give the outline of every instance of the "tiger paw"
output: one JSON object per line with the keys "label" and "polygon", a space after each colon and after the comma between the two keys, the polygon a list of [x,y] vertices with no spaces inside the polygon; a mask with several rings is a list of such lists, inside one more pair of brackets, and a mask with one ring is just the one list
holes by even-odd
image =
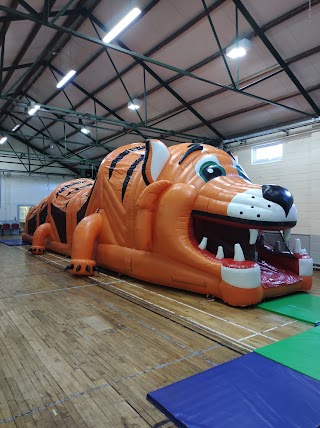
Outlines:
{"label": "tiger paw", "polygon": [[92,275],[94,272],[99,270],[96,268],[95,261],[91,260],[79,259],[72,259],[69,265],[67,266],[66,266],[65,270],[70,270],[72,274],[80,276],[87,276]]}
{"label": "tiger paw", "polygon": [[45,247],[41,246],[31,246],[31,248],[27,251],[31,252],[32,255],[40,255],[45,253]]}

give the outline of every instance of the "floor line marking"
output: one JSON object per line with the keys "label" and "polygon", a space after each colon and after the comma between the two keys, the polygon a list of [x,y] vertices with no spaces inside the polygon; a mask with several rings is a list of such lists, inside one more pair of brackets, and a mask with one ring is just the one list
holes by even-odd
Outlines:
{"label": "floor line marking", "polygon": [[[191,322],[195,325],[202,326],[200,327],[215,334],[219,336],[223,336],[225,338],[234,342],[236,342],[241,345],[242,348],[244,348],[243,344],[237,339],[220,332],[216,330],[202,324],[196,321],[192,320]],[[173,313],[171,314],[176,315],[174,312],[153,303],[148,302],[150,305],[163,310],[166,312]],[[127,291],[125,291],[126,294],[131,296],[138,300],[145,302],[144,299],[141,298],[135,295],[130,293]],[[181,315],[177,315],[180,319],[190,322],[190,319]],[[116,290],[118,289],[111,284],[107,283],[103,283],[102,284],[108,285],[108,286]],[[245,349],[248,351],[252,349],[256,349],[250,345],[246,344],[246,347],[250,349]],[[102,304],[107,305],[109,305],[103,302],[99,299],[95,297],[92,297],[95,299],[101,302]],[[215,339],[210,339],[217,341],[218,339],[219,338]]]}
{"label": "floor line marking", "polygon": [[[201,313],[209,316],[237,327],[248,331],[254,334],[258,334],[270,339],[274,339],[268,336],[261,333],[253,330],[241,325],[228,320],[210,313],[204,311],[187,304],[171,298],[155,292],[150,290],[147,291],[151,293],[164,298],[171,301],[187,307]],[[128,281],[124,280],[118,280],[118,282],[122,282],[139,289],[144,290],[146,290],[144,288]],[[140,299],[137,295],[136,297]]]}
{"label": "floor line marking", "polygon": [[[90,294],[91,298],[98,301],[105,306],[109,307],[108,308],[120,313],[124,316],[139,323],[145,327],[145,328],[149,329],[167,340],[184,349],[191,353],[192,350],[181,344],[175,341],[170,337],[162,333],[155,328],[150,326],[146,323],[128,314],[120,309],[116,308],[115,306],[102,301],[102,300],[97,297]],[[104,282],[102,283],[116,290],[118,289],[112,285],[117,283],[121,280],[114,280],[116,281]],[[168,312],[174,314],[174,312],[155,304],[151,303],[154,306],[168,313]],[[135,298],[144,302],[144,300],[137,296],[126,291],[125,293]],[[94,286],[102,282],[95,278],[90,278],[96,283],[89,285]],[[49,259],[42,255],[37,256],[40,257],[51,262]],[[216,330],[210,329],[213,333],[220,334]],[[233,339],[229,336],[223,335],[230,340]],[[53,262],[61,267],[62,265],[56,262]],[[70,291],[75,288],[77,287],[70,287]],[[219,344],[214,346],[216,347],[223,346]],[[216,364],[209,360],[210,364]],[[106,277],[108,275],[102,274]],[[208,340],[213,340],[212,338]]]}
{"label": "floor line marking", "polygon": [[[155,295],[171,301],[199,312],[232,325],[248,331],[254,334],[258,334],[271,340],[275,340],[272,338],[267,336],[243,326],[225,319],[209,313],[197,308],[195,308],[187,304],[180,302],[176,300],[152,291],[148,289],[148,292]],[[240,340],[236,339],[201,324],[195,321],[191,321],[195,324],[201,325],[201,326],[209,331],[213,332],[222,336],[230,340],[231,339],[239,344],[243,345]],[[116,282],[122,282],[139,289],[144,290],[144,288],[125,280],[119,279],[115,279]],[[59,266],[64,267],[57,262],[51,260],[42,255],[36,256],[46,260],[50,263],[53,263]],[[151,305],[170,313],[176,314],[168,309],[167,309],[153,303],[147,302]],[[96,278],[92,276],[92,280],[99,284],[104,284],[110,286],[115,289],[111,284],[100,281]],[[138,300],[146,302],[145,300],[125,290],[124,292]],[[103,273],[99,273],[98,275],[109,276]],[[190,321],[186,317],[181,316],[181,318]],[[246,344],[249,348],[253,349],[255,348],[247,344]],[[61,259],[61,257],[57,256],[58,257]]]}
{"label": "floor line marking", "polygon": [[107,382],[101,385],[91,388],[87,390],[76,393],[43,406],[30,409],[17,415],[0,420],[0,424],[4,424],[15,420],[21,417],[29,415],[46,410],[51,407],[55,406],[74,399],[84,395],[114,386],[120,383],[129,379],[133,379],[150,373],[180,362],[191,358],[196,357],[215,348],[220,345],[216,346],[205,349],[198,351],[193,352],[185,356],[175,360],[165,363],[154,366],[149,369],[140,371],[136,373],[129,375],[123,377],[115,381]]}
{"label": "floor line marking", "polygon": [[290,325],[297,322],[297,320],[292,320],[290,321],[289,321],[278,326],[274,327],[264,330],[263,331],[263,332],[267,332],[272,331],[285,326]]}
{"label": "floor line marking", "polygon": [[45,290],[43,291],[26,293],[16,294],[9,297],[23,297],[33,295],[43,294],[48,293],[52,293],[62,291],[67,291],[75,289],[84,288],[89,287],[96,286],[96,284],[89,284],[85,285],[76,286],[72,287],[60,288],[49,290]]}

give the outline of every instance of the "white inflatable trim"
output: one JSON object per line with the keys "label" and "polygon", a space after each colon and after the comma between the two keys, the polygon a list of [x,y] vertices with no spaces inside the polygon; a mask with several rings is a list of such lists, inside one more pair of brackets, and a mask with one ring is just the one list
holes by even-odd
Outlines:
{"label": "white inflatable trim", "polygon": [[260,268],[257,264],[254,267],[246,269],[231,268],[224,266],[221,267],[221,274],[222,280],[231,285],[239,288],[250,289],[256,288],[260,286],[261,280]]}

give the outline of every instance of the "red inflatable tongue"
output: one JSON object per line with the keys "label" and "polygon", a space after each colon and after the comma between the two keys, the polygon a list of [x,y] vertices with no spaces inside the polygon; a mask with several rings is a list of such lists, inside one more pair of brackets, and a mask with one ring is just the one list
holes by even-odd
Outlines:
{"label": "red inflatable tongue", "polygon": [[301,278],[297,275],[284,269],[277,267],[273,267],[275,266],[263,261],[259,263],[261,271],[261,284],[263,288],[273,288],[285,285],[291,285],[300,282]]}

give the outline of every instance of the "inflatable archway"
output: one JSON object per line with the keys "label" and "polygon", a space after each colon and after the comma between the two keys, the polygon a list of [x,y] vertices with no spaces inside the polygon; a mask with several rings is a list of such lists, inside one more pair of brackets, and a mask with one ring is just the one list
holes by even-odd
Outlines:
{"label": "inflatable archway", "polygon": [[35,255],[43,253],[46,248],[72,257],[69,268],[74,275],[92,275],[96,265],[143,280],[167,286],[184,289],[220,298],[231,305],[245,306],[257,303],[264,298],[311,289],[312,259],[299,247],[293,252],[273,247],[264,243],[262,230],[281,231],[284,241],[288,241],[291,229],[296,224],[297,214],[291,193],[286,189],[276,185],[254,185],[232,156],[221,150],[203,144],[181,144],[169,147],[157,140],[148,140],[144,143],[137,143],[121,147],[108,155],[101,164],[96,181],[85,179],[75,179],[61,185],[29,212],[26,223],[26,232],[22,238],[32,243],[31,252]]}

